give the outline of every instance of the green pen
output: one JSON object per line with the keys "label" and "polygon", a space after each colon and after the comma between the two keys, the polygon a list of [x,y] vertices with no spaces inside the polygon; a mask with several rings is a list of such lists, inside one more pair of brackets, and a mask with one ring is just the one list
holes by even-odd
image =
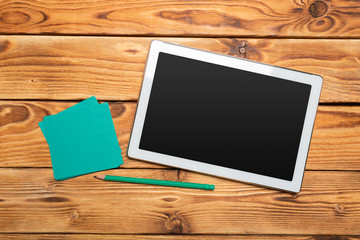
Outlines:
{"label": "green pen", "polygon": [[198,189],[213,190],[215,189],[215,185],[184,182],[170,181],[162,180],[148,179],[142,178],[138,178],[119,176],[104,175],[100,175],[98,176],[93,176],[96,178],[104,180],[113,181],[126,182],[130,183],[134,183],[149,184],[154,185],[171,186],[175,187],[192,188]]}

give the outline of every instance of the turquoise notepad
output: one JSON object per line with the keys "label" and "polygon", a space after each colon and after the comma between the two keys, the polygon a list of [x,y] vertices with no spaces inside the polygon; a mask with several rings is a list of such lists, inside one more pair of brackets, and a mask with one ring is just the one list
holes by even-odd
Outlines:
{"label": "turquoise notepad", "polygon": [[[96,96],[93,96],[89,98],[67,109],[63,111],[53,115],[47,116],[44,118],[55,118],[60,115],[67,114],[71,113],[77,110],[77,109],[90,107],[90,108],[95,105],[98,105],[98,103],[95,97]],[[46,130],[44,121],[38,123],[41,129],[46,140],[47,140],[46,134]]]}
{"label": "turquoise notepad", "polygon": [[89,173],[118,167],[123,163],[120,146],[119,146],[108,103],[98,104],[96,97],[91,97],[57,114],[44,117],[44,119],[39,125],[48,143],[53,167],[54,177],[57,180],[62,180]]}

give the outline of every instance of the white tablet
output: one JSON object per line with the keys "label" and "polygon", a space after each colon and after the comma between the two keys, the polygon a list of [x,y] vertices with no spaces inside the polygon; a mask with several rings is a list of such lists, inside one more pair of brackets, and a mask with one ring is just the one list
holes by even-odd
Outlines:
{"label": "white tablet", "polygon": [[256,62],[158,41],[152,41],[144,74],[143,82],[132,132],[127,153],[129,157],[180,168],[293,192],[300,191],[323,80],[320,76],[278,67]]}

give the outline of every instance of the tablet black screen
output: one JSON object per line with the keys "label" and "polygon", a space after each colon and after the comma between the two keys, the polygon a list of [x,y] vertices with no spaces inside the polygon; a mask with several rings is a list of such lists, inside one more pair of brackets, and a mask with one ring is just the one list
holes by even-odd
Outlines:
{"label": "tablet black screen", "polygon": [[139,147],[141,149],[198,161],[291,181],[292,179],[311,88],[309,85],[218,65],[185,58],[160,52],[154,78]]}

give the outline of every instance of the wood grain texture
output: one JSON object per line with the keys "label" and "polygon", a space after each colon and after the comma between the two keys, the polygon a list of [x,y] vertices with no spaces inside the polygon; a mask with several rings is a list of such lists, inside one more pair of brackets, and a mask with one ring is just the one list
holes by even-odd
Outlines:
{"label": "wood grain texture", "polygon": [[310,236],[282,235],[213,235],[209,234],[205,236],[203,235],[159,235],[120,235],[98,234],[32,234],[0,234],[0,240],[12,240],[16,239],[27,240],[65,240],[63,239],[72,240],[138,240],[174,240],[172,239],[181,240],[199,240],[205,238],[209,240],[220,240],[218,239],[227,240],[359,240],[360,237],[354,236],[332,236],[314,235]]}
{"label": "wood grain texture", "polygon": [[358,1],[301,0],[283,1],[279,0],[259,1],[223,1],[219,0],[197,1],[163,1],[159,0],[151,1],[140,0],[136,1],[118,0],[103,1],[99,0],[92,0],[84,1],[78,0],[56,1],[6,0],[0,2],[0,33],[16,34],[21,33],[42,34],[46,33],[67,34],[143,35],[192,36],[262,36],[299,37],[360,37],[360,5]]}
{"label": "wood grain texture", "polygon": [[[38,126],[38,122],[42,121],[44,116],[54,114],[66,109],[75,104],[77,102],[30,101],[26,102],[20,101],[0,101],[0,167],[51,167],[50,155],[47,144]],[[319,106],[307,163],[307,169],[314,170],[360,170],[360,107],[356,106]],[[123,103],[119,102],[111,102],[110,105],[115,127],[125,163],[121,168],[158,168],[163,166],[148,163],[127,158],[126,153],[128,143],[136,108],[136,103],[132,102]]]}
{"label": "wood grain texture", "polygon": [[23,233],[82,233],[153,234],[166,234],[171,233],[194,234],[294,234],[304,235],[329,234],[360,235],[360,176],[359,172],[306,171],[302,191],[298,194],[291,194],[185,171],[153,169],[149,170],[119,169],[102,172],[106,174],[216,184],[216,189],[212,191],[104,181],[93,178],[91,174],[64,181],[54,181],[51,169],[32,168],[22,169],[4,169],[0,170],[0,232]]}
{"label": "wood grain texture", "polygon": [[360,170],[360,107],[342,106],[337,107],[333,106],[319,106],[317,114],[307,162],[307,169],[319,170],[323,169],[340,170]]}
{"label": "wood grain texture", "polygon": [[[95,94],[101,100],[129,100],[133,101],[138,99],[147,54],[150,43],[153,38],[130,38],[78,37],[0,36],[0,99],[37,99],[60,100],[74,100],[83,99]],[[205,38],[158,38],[162,40],[233,56],[244,57],[248,59],[321,75],[325,78],[320,102],[360,102],[360,40],[325,40],[283,39],[235,39],[221,38],[217,39]]]}
{"label": "wood grain texture", "polygon": [[[356,0],[290,0],[247,1],[219,0],[196,1],[146,0],[61,0],[2,0],[0,4],[0,239],[44,240],[73,239],[109,240],[122,239],[168,239],[191,240],[201,239],[272,240],[360,240],[360,12],[360,2]],[[146,57],[152,39],[161,40],[321,75],[325,78],[320,103],[339,103],[332,106],[319,106],[302,189],[299,194],[292,194],[126,158],[126,151],[138,99]],[[217,188],[213,191],[100,181],[90,174],[64,181],[54,181],[48,147],[38,125],[44,116],[57,113],[92,95],[103,101],[109,101],[118,139],[125,163],[121,168],[101,172],[107,174],[215,184]],[[20,36],[3,34],[25,34]]]}

